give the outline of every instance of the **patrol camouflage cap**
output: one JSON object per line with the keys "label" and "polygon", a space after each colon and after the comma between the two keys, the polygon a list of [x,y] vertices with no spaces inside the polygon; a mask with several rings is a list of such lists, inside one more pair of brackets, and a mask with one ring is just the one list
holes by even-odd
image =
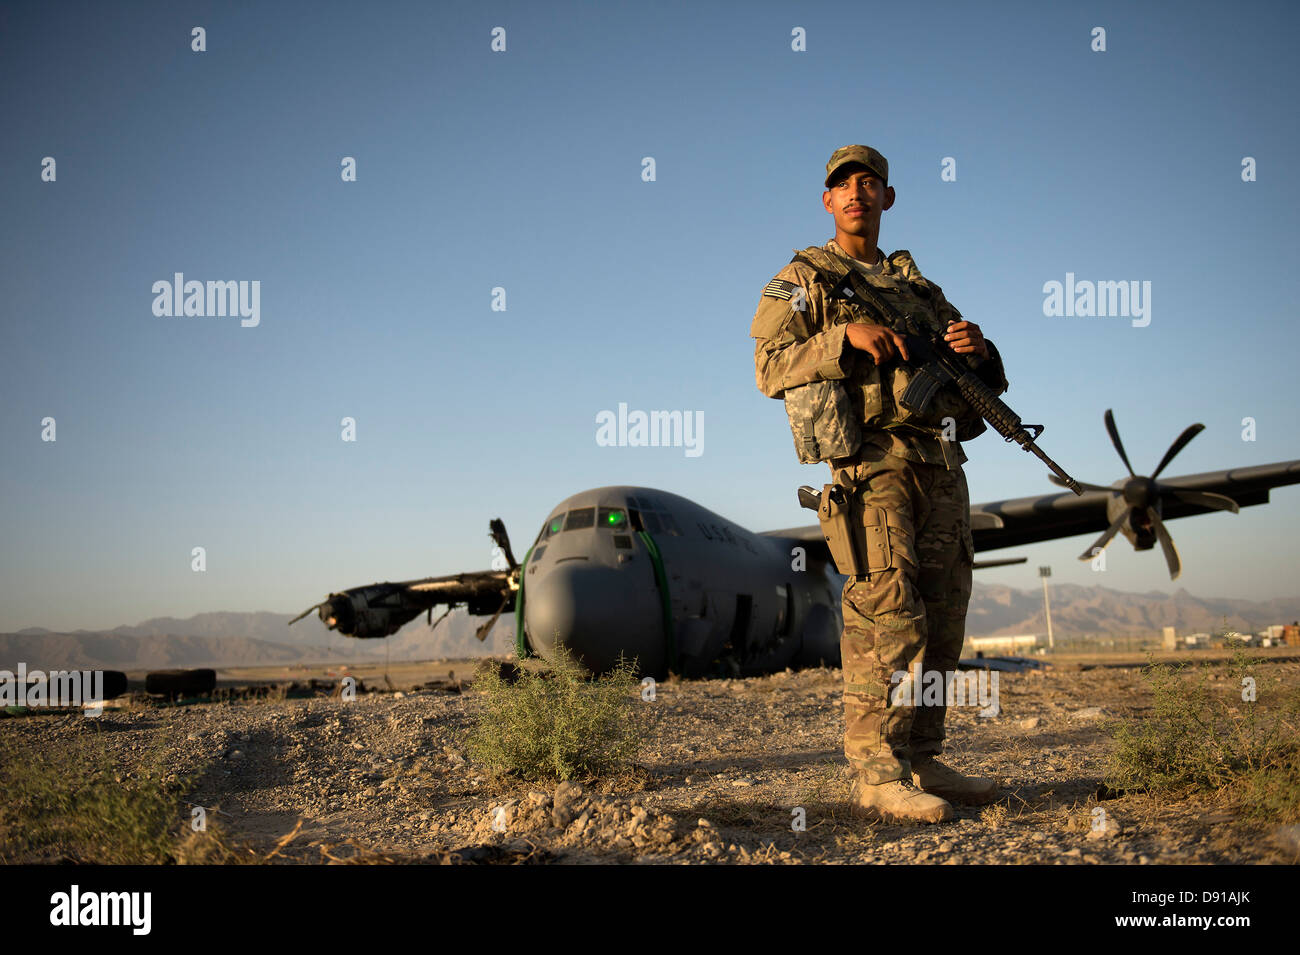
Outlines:
{"label": "patrol camouflage cap", "polygon": [[888,162],[878,151],[871,147],[862,145],[849,145],[836,149],[826,166],[825,186],[829,188],[837,169],[849,163],[858,163],[864,165],[870,171],[879,177],[884,184],[888,184]]}

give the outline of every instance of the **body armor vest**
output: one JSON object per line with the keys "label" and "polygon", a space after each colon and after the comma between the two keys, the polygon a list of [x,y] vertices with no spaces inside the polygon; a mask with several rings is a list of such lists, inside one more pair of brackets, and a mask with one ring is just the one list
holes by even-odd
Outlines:
{"label": "body armor vest", "polygon": [[[948,430],[948,438],[966,442],[987,430],[983,418],[969,406],[955,388],[946,388],[936,395],[924,415],[903,408],[899,399],[912,379],[913,367],[899,358],[879,367],[868,353],[855,351],[844,383],[855,419],[867,428],[919,433],[939,439],[951,420],[956,430]],[[791,262],[802,262],[817,271],[817,279],[831,290],[850,268],[858,271],[858,280],[870,284],[890,308],[890,315],[875,314],[851,298],[834,298],[837,314],[828,316],[833,324],[864,322],[888,327],[900,333],[930,337],[944,327],[934,308],[934,288],[920,275],[907,251],[894,252],[888,257],[893,269],[884,269],[881,274],[869,274],[823,248],[813,246],[798,252]]]}

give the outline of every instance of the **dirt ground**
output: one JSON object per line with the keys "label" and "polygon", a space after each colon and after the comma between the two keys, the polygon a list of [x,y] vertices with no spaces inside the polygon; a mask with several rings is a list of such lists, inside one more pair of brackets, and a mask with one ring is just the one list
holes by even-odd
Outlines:
{"label": "dirt ground", "polygon": [[[1241,818],[1212,801],[1129,795],[1097,803],[1114,720],[1143,719],[1153,700],[1136,667],[1127,665],[1082,669],[1076,664],[998,677],[999,713],[987,718],[974,705],[949,709],[947,763],[964,772],[996,778],[1002,791],[992,806],[958,807],[952,823],[914,827],[861,822],[848,814],[840,670],[818,669],[755,678],[660,683],[651,702],[653,726],[635,771],[582,785],[494,782],[468,761],[465,738],[483,699],[463,682],[475,664],[452,661],[392,668],[393,691],[368,671],[362,679],[386,691],[360,694],[352,702],[326,696],[161,706],[136,702],[108,710],[97,720],[73,714],[0,719],[0,733],[23,746],[54,748],[84,734],[98,733],[127,774],[160,754],[173,774],[198,780],[187,801],[205,807],[230,841],[265,854],[300,827],[275,856],[277,861],[316,862],[354,858],[465,862],[1081,864],[1296,863],[1297,850],[1283,826]],[[1300,684],[1300,662],[1265,663],[1291,685]]]}

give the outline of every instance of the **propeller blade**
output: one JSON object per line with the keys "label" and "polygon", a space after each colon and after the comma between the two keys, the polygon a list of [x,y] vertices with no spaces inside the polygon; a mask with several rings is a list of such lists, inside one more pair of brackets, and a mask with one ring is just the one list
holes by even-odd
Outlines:
{"label": "propeller blade", "polygon": [[288,622],[289,626],[299,621],[326,604],[329,601],[324,601],[309,608]]}
{"label": "propeller blade", "polygon": [[1104,415],[1104,419],[1107,430],[1113,444],[1131,476],[1137,476],[1132,468],[1121,441],[1115,423],[1113,414],[1111,409],[1107,409]]}
{"label": "propeller blade", "polygon": [[1171,487],[1161,487],[1160,491],[1185,503],[1197,505],[1217,510],[1224,510],[1239,514],[1239,506],[1234,500],[1227,496],[1215,493],[1176,489]]}
{"label": "propeller blade", "polygon": [[1153,481],[1173,458],[1198,434],[1206,427],[1202,423],[1197,423],[1187,427],[1170,447],[1151,476]]}
{"label": "propeller blade", "polygon": [[[1111,493],[1117,492],[1114,487],[1105,487],[1084,482],[1076,482],[1077,486],[1085,490],[1092,491],[1099,491]],[[1048,473],[1048,479],[1053,483],[1062,487],[1070,487],[1063,479],[1056,475]]]}
{"label": "propeller blade", "polygon": [[511,601],[509,595],[502,603],[492,617],[486,623],[479,626],[475,632],[475,636],[480,642],[485,641],[487,635],[506,607]]}
{"label": "propeller blade", "polygon": [[1172,580],[1177,579],[1181,570],[1180,560],[1172,539],[1165,528],[1154,508],[1147,508],[1146,512],[1151,521],[1165,556]]}
{"label": "propeller blade", "polygon": [[1078,559],[1083,560],[1092,560],[1096,551],[1105,549],[1109,542],[1119,531],[1129,516],[1131,509],[1126,509],[1115,519],[1107,529]]}
{"label": "propeller blade", "polygon": [[495,518],[490,521],[490,537],[493,541],[502,551],[507,560],[508,566],[512,571],[519,567],[518,563],[513,554],[504,523],[500,518]]}

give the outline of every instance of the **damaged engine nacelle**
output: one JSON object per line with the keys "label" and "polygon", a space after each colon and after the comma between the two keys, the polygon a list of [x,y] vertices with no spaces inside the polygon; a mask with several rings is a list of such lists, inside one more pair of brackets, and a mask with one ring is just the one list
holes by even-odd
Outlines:
{"label": "damaged engine nacelle", "polygon": [[365,639],[386,637],[396,632],[426,609],[425,603],[412,600],[404,587],[392,584],[379,584],[331,595],[318,608],[318,614],[326,627],[351,637]]}

